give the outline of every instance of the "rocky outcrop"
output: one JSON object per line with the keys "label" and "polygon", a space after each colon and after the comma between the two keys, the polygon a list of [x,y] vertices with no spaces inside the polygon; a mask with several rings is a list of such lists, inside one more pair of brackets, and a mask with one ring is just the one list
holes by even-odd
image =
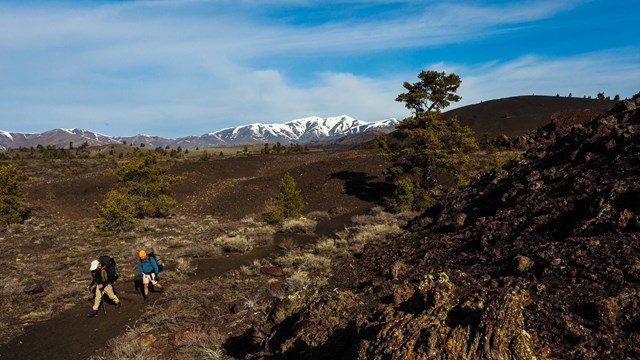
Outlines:
{"label": "rocky outcrop", "polygon": [[498,359],[536,359],[530,335],[525,331],[523,309],[528,300],[527,291],[509,291],[501,294],[488,304],[459,296],[462,292],[451,282],[446,274],[442,273],[436,277],[429,275],[419,284],[411,298],[398,306],[387,306],[380,316],[367,326],[375,333],[372,339],[363,340],[358,351],[359,358],[436,359],[470,359],[475,358]]}
{"label": "rocky outcrop", "polygon": [[[409,359],[427,358],[508,359],[559,358],[568,359],[619,359],[640,357],[640,294],[637,290],[640,277],[640,93],[632,99],[620,102],[609,111],[585,123],[557,132],[553,141],[535,142],[523,157],[483,177],[459,194],[439,203],[408,225],[409,234],[366,247],[361,259],[353,260],[357,271],[353,279],[332,293],[320,293],[315,301],[273,327],[278,334],[262,344],[263,357]],[[397,263],[403,264],[401,273],[392,271]]]}

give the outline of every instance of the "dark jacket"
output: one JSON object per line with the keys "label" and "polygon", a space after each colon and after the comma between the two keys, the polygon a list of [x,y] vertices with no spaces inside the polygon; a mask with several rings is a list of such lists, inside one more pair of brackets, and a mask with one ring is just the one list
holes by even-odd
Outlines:
{"label": "dark jacket", "polygon": [[94,284],[101,284],[105,287],[113,282],[113,280],[106,268],[99,267],[99,268],[91,272],[92,274],[92,282],[90,286]]}
{"label": "dark jacket", "polygon": [[139,274],[145,273],[146,274],[155,273],[156,275],[159,273],[159,269],[157,264],[154,258],[150,256],[148,256],[143,260],[139,260],[138,273]]}

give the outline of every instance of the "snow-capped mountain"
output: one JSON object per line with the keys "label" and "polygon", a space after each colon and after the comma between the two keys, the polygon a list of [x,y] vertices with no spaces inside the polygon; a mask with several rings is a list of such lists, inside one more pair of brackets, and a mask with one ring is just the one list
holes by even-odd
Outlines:
{"label": "snow-capped mountain", "polygon": [[147,135],[123,136],[111,136],[80,129],[56,129],[42,133],[12,133],[0,130],[0,149],[35,146],[40,145],[46,146],[67,147],[72,143],[76,147],[86,142],[91,146],[120,143],[137,144],[143,144],[153,147],[178,147],[189,148],[256,143],[274,143],[278,142],[282,144],[299,143],[336,139],[347,135],[373,131],[388,133],[394,130],[398,124],[397,119],[388,119],[371,123],[355,119],[346,115],[341,116],[324,118],[316,116],[293,120],[282,124],[254,124],[228,128],[198,136],[192,136],[170,139]]}
{"label": "snow-capped mountain", "polygon": [[41,133],[11,133],[4,131],[0,131],[0,149],[35,146],[39,145],[46,146],[67,147],[72,145],[77,147],[86,142],[90,146],[120,143],[110,136],[90,131],[78,129],[55,129]]}
{"label": "snow-capped mountain", "polygon": [[258,142],[266,142],[271,143],[280,142],[284,144],[295,143],[303,143],[315,141],[335,139],[346,135],[375,130],[383,132],[389,132],[394,130],[398,123],[396,119],[389,119],[377,122],[371,123],[355,119],[346,115],[336,117],[321,118],[316,116],[293,120],[282,124],[254,124],[224,129],[209,134],[222,140],[226,144],[236,144]]}

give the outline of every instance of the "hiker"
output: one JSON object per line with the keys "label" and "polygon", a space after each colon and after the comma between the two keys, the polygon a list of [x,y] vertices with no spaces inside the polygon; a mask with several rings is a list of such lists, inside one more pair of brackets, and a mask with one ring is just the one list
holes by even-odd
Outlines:
{"label": "hiker", "polygon": [[159,290],[157,291],[162,291],[162,285],[157,281],[158,277],[159,269],[158,265],[154,257],[148,256],[145,250],[140,250],[139,253],[138,276],[142,275],[142,281],[144,289],[143,292],[143,297],[146,302],[149,291],[149,283],[153,284],[153,288]]}
{"label": "hiker", "polygon": [[97,260],[93,260],[90,265],[90,269],[92,276],[92,281],[88,288],[89,290],[96,283],[95,292],[95,297],[92,311],[87,317],[93,317],[97,315],[102,301],[104,301],[103,294],[106,294],[115,304],[116,308],[120,308],[121,304],[120,301],[114,292],[112,284],[114,280],[112,275],[107,270],[107,266],[102,264]]}

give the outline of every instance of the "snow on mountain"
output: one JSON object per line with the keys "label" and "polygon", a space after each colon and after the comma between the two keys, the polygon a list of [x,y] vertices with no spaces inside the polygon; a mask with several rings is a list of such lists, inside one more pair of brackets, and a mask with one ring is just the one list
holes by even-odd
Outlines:
{"label": "snow on mountain", "polygon": [[386,132],[393,131],[399,122],[394,118],[372,123],[358,120],[346,115],[324,118],[315,116],[293,120],[282,124],[253,124],[224,129],[208,134],[217,136],[228,145],[257,142],[280,142],[285,144],[294,143],[304,143],[314,141],[335,139],[346,135],[375,130]]}
{"label": "snow on mountain", "polygon": [[370,123],[345,115],[340,116],[323,118],[315,116],[297,119],[280,124],[253,124],[227,128],[199,136],[192,136],[170,139],[148,135],[122,136],[112,136],[81,129],[56,129],[41,133],[16,133],[0,131],[0,149],[8,148],[27,147],[41,145],[45,146],[68,147],[72,142],[75,147],[85,143],[91,146],[122,143],[135,144],[144,144],[151,147],[178,147],[189,148],[258,143],[274,143],[278,142],[282,144],[303,143],[315,141],[336,139],[348,135],[370,131],[389,132],[393,131],[398,124],[397,119],[388,119]]}

